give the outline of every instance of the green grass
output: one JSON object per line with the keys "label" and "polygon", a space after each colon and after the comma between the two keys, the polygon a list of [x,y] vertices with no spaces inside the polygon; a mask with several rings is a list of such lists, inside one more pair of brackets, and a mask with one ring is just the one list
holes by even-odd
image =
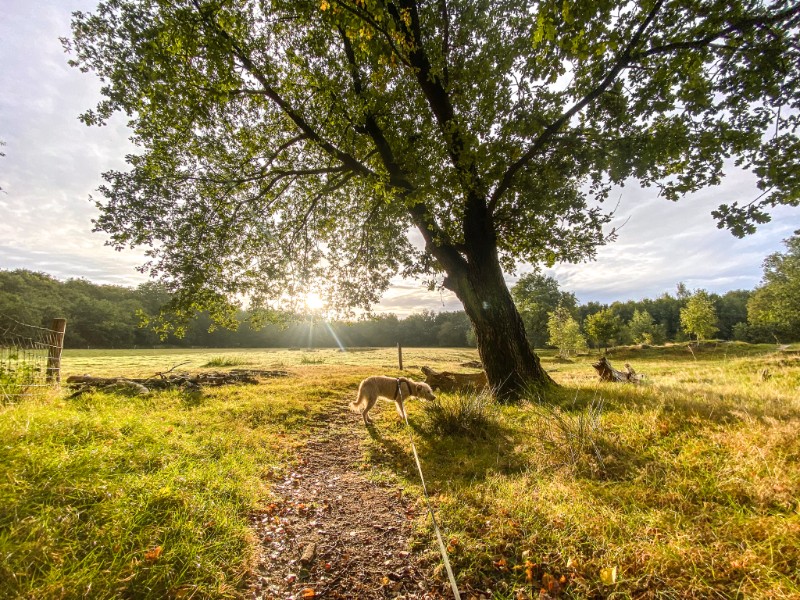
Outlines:
{"label": "green grass", "polygon": [[0,597],[51,598],[83,597],[190,598],[237,598],[244,587],[256,546],[247,521],[248,512],[269,499],[269,480],[286,465],[309,420],[324,407],[328,394],[316,394],[290,380],[274,382],[268,390],[252,386],[208,390],[200,396],[166,393],[134,398],[97,393],[73,399],[55,398],[5,407],[0,414],[0,469],[5,475],[0,481]]}
{"label": "green grass", "polygon": [[251,364],[242,356],[216,356],[201,366],[201,368],[213,368],[236,367]]}
{"label": "green grass", "polygon": [[[627,363],[647,377],[641,386],[599,383],[591,366],[595,355],[579,356],[569,363],[555,362],[551,352],[543,352],[543,364],[563,387],[519,406],[497,406],[475,397],[439,395],[439,403],[408,402],[409,414],[426,477],[461,585],[492,590],[495,599],[538,597],[540,588],[564,587],[565,597],[800,598],[800,357],[767,346],[710,344],[689,351],[686,346],[616,350],[608,356],[615,367]],[[292,376],[255,386],[217,388],[196,396],[157,394],[142,399],[94,393],[72,401],[57,397],[0,407],[0,593],[0,597],[51,598],[77,597],[222,598],[243,596],[257,543],[248,529],[247,513],[270,499],[270,482],[288,465],[318,411],[344,410],[361,377],[375,373],[397,374],[396,349],[360,349],[355,351],[225,350],[224,358],[245,361],[254,368],[286,368]],[[188,360],[181,369],[198,370],[219,356],[219,351],[180,350],[172,351],[66,351],[63,361],[67,374],[147,376]],[[406,433],[390,402],[376,406],[374,430],[363,429],[365,472],[403,486],[407,494],[421,494]],[[473,350],[405,349],[403,359],[412,378],[420,365],[457,371],[459,363],[477,358]],[[423,516],[417,523],[414,548],[438,562],[429,522]],[[613,584],[606,574],[616,567]]]}
{"label": "green grass", "polygon": [[[458,577],[479,589],[491,588],[497,598],[536,598],[542,588],[566,587],[567,596],[579,598],[605,597],[792,598],[800,597],[800,393],[800,360],[771,352],[774,348],[722,345],[695,350],[696,359],[682,347],[619,351],[611,355],[612,364],[628,362],[647,377],[644,385],[598,383],[590,366],[594,356],[583,356],[568,364],[543,361],[565,387],[518,407],[499,407],[490,439],[460,433],[432,436],[421,425],[419,447],[428,488],[434,492]],[[417,486],[413,471],[403,467],[402,431],[388,418],[368,450],[368,458],[392,470],[403,486]],[[418,548],[436,559],[428,523],[419,523]],[[616,567],[617,580],[603,582],[602,571]],[[417,406],[412,421],[425,423],[425,409]]]}

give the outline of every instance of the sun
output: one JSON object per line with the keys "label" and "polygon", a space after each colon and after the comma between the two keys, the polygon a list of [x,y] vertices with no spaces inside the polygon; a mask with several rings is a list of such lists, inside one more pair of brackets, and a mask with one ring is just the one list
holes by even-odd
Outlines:
{"label": "sun", "polygon": [[325,302],[321,296],[316,292],[311,291],[307,293],[304,298],[303,302],[305,307],[312,310],[319,310],[325,307]]}

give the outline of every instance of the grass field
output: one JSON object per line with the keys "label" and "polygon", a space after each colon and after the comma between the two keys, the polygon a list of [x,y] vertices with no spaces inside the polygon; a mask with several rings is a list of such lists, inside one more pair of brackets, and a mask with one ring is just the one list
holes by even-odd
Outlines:
{"label": "grass field", "polygon": [[[444,396],[434,405],[411,404],[409,413],[426,475],[461,585],[491,591],[495,598],[539,598],[540,589],[561,597],[798,598],[800,590],[800,357],[771,347],[719,343],[690,352],[684,347],[617,350],[609,358],[616,367],[628,362],[647,379],[639,386],[599,383],[591,367],[592,355],[561,363],[546,352],[542,361],[561,388],[516,407],[497,406],[478,396]],[[235,598],[243,595],[257,543],[248,528],[247,513],[270,500],[270,486],[292,463],[313,419],[323,411],[344,411],[361,377],[377,373],[398,374],[396,349],[356,349],[346,352],[330,350],[245,350],[65,351],[64,374],[147,376],[173,368],[192,371],[247,367],[288,370],[291,376],[257,385],[216,388],[197,394],[164,393],[141,397],[94,393],[72,400],[57,395],[0,407],[0,598]],[[403,427],[388,402],[376,410],[376,436],[363,434],[364,460],[375,476],[402,485],[408,493],[421,494]],[[477,354],[467,349],[405,349],[406,374],[414,377],[421,365],[453,370]],[[428,520],[418,521],[414,550],[436,556]]]}

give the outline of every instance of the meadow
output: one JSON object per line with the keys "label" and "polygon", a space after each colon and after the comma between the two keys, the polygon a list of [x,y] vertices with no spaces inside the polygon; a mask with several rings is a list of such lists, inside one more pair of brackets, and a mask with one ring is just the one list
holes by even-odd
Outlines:
{"label": "meadow", "polygon": [[[608,358],[620,369],[626,361],[646,378],[641,385],[600,383],[591,367],[595,354],[562,361],[545,351],[542,362],[561,387],[516,406],[498,406],[482,394],[441,394],[436,404],[409,403],[409,414],[428,485],[460,585],[499,599],[553,597],[580,598],[800,598],[800,358],[797,349],[720,342],[692,350],[685,346],[615,349]],[[247,385],[136,396],[96,392],[69,399],[67,392],[0,407],[0,598],[236,598],[244,596],[258,549],[247,515],[272,501],[271,483],[292,467],[313,423],[323,412],[344,411],[362,377],[377,373],[399,375],[396,348],[347,350],[158,350],[64,351],[64,374],[144,377],[169,370],[284,369],[290,376]],[[380,403],[374,415],[378,435],[369,435],[356,414],[352,424],[362,435],[363,460],[372,475],[419,497],[421,493],[404,427],[389,403]],[[453,370],[478,356],[473,349],[404,349],[405,376],[419,376],[419,366]],[[420,516],[411,550],[439,561],[428,520]]]}

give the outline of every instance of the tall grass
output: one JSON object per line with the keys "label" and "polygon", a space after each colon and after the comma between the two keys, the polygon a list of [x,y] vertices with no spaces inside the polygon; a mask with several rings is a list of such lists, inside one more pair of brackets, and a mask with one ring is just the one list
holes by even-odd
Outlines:
{"label": "tall grass", "polygon": [[250,362],[243,357],[239,356],[215,356],[201,366],[207,368],[219,368],[240,366],[250,364]]}
{"label": "tall grass", "polygon": [[423,404],[423,418],[422,425],[430,435],[441,436],[464,436],[476,438],[484,438],[491,434],[496,427],[496,406],[492,396],[488,391],[476,392],[460,392],[449,395],[440,395],[434,400]]}

